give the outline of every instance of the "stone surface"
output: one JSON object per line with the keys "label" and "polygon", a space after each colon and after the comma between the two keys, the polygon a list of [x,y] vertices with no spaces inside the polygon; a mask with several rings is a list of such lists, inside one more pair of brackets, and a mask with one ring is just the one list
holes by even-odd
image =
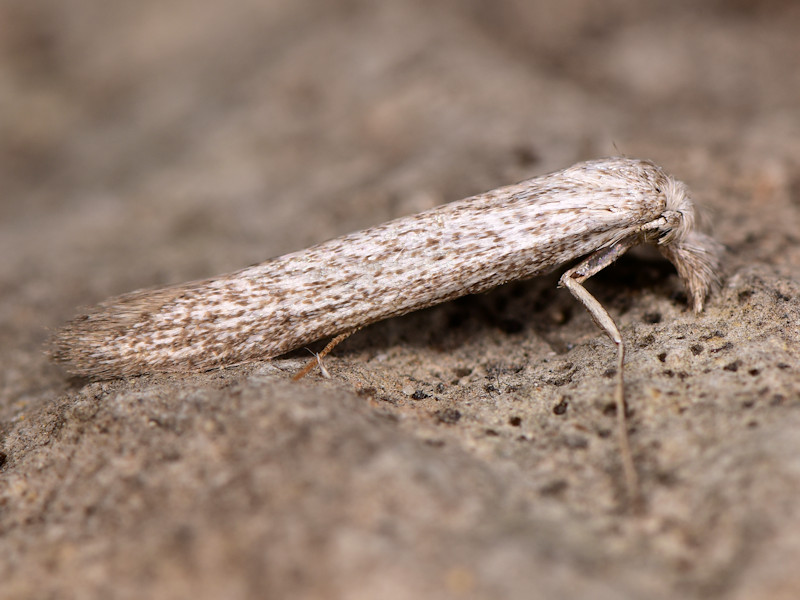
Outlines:
{"label": "stone surface", "polygon": [[[151,0],[115,5],[95,0],[10,0],[0,5],[0,592],[2,598],[732,598],[796,598],[800,589],[800,243],[800,80],[795,76],[800,12],[794,2],[688,2],[563,2],[271,1]],[[369,225],[587,159],[616,153],[652,159],[689,185],[726,253],[726,282],[699,317],[688,312],[676,275],[661,258],[636,252],[588,284],[616,319],[628,344],[627,380],[634,454],[647,501],[643,515],[627,513],[614,433],[612,347],[581,308],[557,285],[557,273],[368,327],[340,346],[326,362],[332,381],[313,375],[297,385],[288,382],[308,353],[211,373],[93,382],[70,379],[41,353],[46,334],[83,306],[125,291],[218,274]]]}

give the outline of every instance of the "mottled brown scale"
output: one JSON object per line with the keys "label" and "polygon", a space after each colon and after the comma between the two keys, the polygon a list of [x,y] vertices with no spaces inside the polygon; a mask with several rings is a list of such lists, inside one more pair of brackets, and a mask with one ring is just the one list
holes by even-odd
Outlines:
{"label": "mottled brown scale", "polygon": [[581,257],[618,244],[652,243],[675,265],[696,311],[700,310],[710,286],[715,282],[718,263],[717,244],[694,230],[694,209],[685,186],[648,161],[611,158],[584,163],[345,236],[226,275],[156,290],[139,291],[107,300],[70,322],[53,337],[51,354],[75,373],[95,378],[119,377],[149,372],[200,370],[274,357],[323,337],[329,337],[384,319],[450,300],[464,294],[484,291],[507,281],[541,275]]}

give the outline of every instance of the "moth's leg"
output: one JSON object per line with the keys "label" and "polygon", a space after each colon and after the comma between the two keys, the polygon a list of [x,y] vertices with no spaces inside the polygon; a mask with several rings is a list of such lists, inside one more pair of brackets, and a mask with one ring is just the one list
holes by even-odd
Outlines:
{"label": "moth's leg", "polygon": [[327,372],[321,364],[321,359],[331,352],[335,346],[351,335],[358,331],[362,327],[358,327],[342,333],[334,337],[323,349],[320,353],[316,354],[314,358],[310,361],[297,373],[292,377],[292,381],[298,381],[307,375],[315,366],[319,365],[324,374]]}
{"label": "moth's leg", "polygon": [[618,359],[615,400],[617,413],[619,443],[628,499],[635,508],[639,505],[640,497],[638,477],[634,464],[627,432],[626,405],[624,394],[624,367],[625,347],[620,333],[612,318],[595,297],[591,295],[582,284],[587,279],[611,264],[636,243],[635,239],[621,241],[610,247],[597,251],[579,264],[565,272],[560,279],[559,285],[566,287],[587,309],[595,322],[608,336],[616,346]]}

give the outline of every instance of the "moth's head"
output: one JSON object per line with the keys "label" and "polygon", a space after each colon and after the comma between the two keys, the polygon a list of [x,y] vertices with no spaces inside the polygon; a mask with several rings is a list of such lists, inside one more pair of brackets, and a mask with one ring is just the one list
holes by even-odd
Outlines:
{"label": "moth's head", "polygon": [[662,173],[653,183],[655,192],[665,199],[665,209],[662,214],[664,225],[657,230],[657,245],[667,245],[684,240],[695,229],[695,210],[687,186],[682,182]]}
{"label": "moth's head", "polygon": [[658,230],[658,246],[661,253],[673,263],[685,285],[694,310],[699,312],[703,306],[704,300],[711,289],[719,285],[720,257],[722,253],[722,246],[710,237],[695,230],[696,213],[686,185],[665,174],[663,182],[656,185],[662,189],[666,202],[665,210],[662,215],[665,220],[666,225]]}

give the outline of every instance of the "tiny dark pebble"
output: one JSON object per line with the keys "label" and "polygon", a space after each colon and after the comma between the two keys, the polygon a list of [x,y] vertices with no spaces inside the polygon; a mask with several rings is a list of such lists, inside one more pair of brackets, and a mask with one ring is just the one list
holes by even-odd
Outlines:
{"label": "tiny dark pebble", "polygon": [[677,484],[679,481],[678,477],[673,473],[662,471],[656,474],[656,479],[658,483],[667,487],[671,487]]}
{"label": "tiny dark pebble", "polygon": [[690,349],[691,353],[695,356],[697,356],[703,352],[704,348],[701,344],[695,344],[690,347]]}
{"label": "tiny dark pebble", "polygon": [[651,334],[647,334],[639,343],[639,347],[642,348],[648,347],[654,344],[656,340],[655,336]]}
{"label": "tiny dark pebble", "polygon": [[562,415],[566,414],[568,406],[568,401],[565,399],[561,399],[558,404],[553,407],[553,413],[557,415]]}
{"label": "tiny dark pebble", "polygon": [[732,372],[737,372],[741,364],[739,360],[731,362],[723,367],[724,370]]}
{"label": "tiny dark pebble", "polygon": [[781,301],[787,302],[792,299],[791,298],[791,297],[785,294],[776,291],[775,294],[776,298]]}
{"label": "tiny dark pebble", "polygon": [[667,354],[666,352],[662,352],[657,355],[658,360],[663,363],[666,361]]}
{"label": "tiny dark pebble", "polygon": [[568,482],[563,479],[559,479],[551,482],[541,487],[539,491],[542,495],[546,496],[550,496],[559,495],[565,491],[568,487]]}
{"label": "tiny dark pebble", "polygon": [[434,415],[439,422],[447,424],[455,424],[459,421],[462,416],[462,413],[456,409],[452,408],[445,408],[447,409],[442,409],[435,412]]}
{"label": "tiny dark pebble", "polygon": [[715,331],[708,334],[704,334],[700,336],[700,339],[707,341],[716,338],[724,338],[725,334],[719,330],[715,330]]}
{"label": "tiny dark pebble", "polygon": [[710,350],[711,353],[718,353],[733,348],[733,343],[729,342],[727,342],[720,347]]}
{"label": "tiny dark pebble", "polygon": [[430,397],[429,394],[425,393],[424,391],[418,389],[418,390],[414,391],[412,395],[411,396],[412,399],[416,400],[420,400],[425,399]]}
{"label": "tiny dark pebble", "polygon": [[519,416],[513,416],[511,417],[510,417],[508,423],[512,426],[518,427],[521,426],[522,420]]}

